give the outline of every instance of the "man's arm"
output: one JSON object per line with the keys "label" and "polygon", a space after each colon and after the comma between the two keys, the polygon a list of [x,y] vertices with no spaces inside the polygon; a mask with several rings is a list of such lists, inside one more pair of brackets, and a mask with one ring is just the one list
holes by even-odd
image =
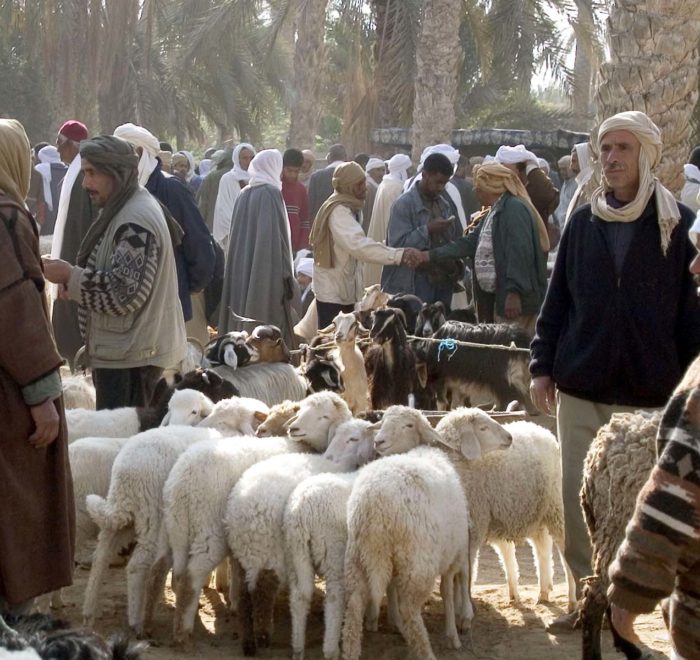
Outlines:
{"label": "man's arm", "polygon": [[405,203],[401,203],[397,200],[391,208],[387,234],[387,245],[394,247],[412,247],[421,250],[427,250],[430,246],[430,242],[428,226],[420,224],[416,226],[411,219],[409,205]]}
{"label": "man's arm", "polygon": [[353,218],[349,212],[345,212],[343,208],[338,208],[333,211],[329,220],[329,226],[333,235],[333,239],[339,246],[360,261],[388,265],[400,265],[404,250],[389,247],[370,238],[365,235],[360,224]]}

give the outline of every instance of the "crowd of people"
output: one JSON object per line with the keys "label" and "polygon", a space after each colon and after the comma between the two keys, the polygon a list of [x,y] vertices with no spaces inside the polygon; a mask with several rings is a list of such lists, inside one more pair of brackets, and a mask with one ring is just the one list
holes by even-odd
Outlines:
{"label": "crowd of people", "polygon": [[[659,128],[642,112],[623,112],[602,122],[595,145],[580,144],[557,162],[559,172],[522,145],[503,145],[492,155],[468,159],[447,143],[427,147],[416,164],[403,152],[386,159],[363,153],[350,158],[343,145],[332,145],[321,168],[310,149],[261,149],[243,141],[232,149],[208,149],[198,164],[189,151],[177,151],[144,128],[127,122],[109,135],[93,135],[83,123],[70,119],[60,127],[53,146],[43,142],[31,148],[21,123],[0,119],[0,327],[0,387],[6,439],[0,452],[0,482],[4,485],[0,543],[0,610],[24,611],[35,596],[70,583],[72,571],[72,501],[58,369],[64,359],[72,366],[82,345],[96,385],[98,408],[146,405],[163,370],[182,361],[188,335],[206,345],[212,327],[221,333],[263,323],[278,326],[287,345],[294,348],[303,337],[298,325],[304,317],[314,329],[326,327],[339,312],[352,312],[367,286],[379,283],[390,294],[413,294],[425,303],[442,302],[448,311],[472,297],[478,321],[516,323],[532,335],[532,399],[542,413],[555,414],[562,455],[567,561],[578,581],[591,572],[591,550],[579,503],[583,459],[597,430],[619,411],[662,408],[675,391],[659,444],[659,464],[643,494],[614,572],[611,592],[618,629],[630,635],[632,617],[674,592],[670,632],[679,657],[698,657],[700,600],[688,575],[700,568],[700,420],[695,414],[698,386],[696,357],[700,351],[700,309],[692,273],[699,271],[696,213],[700,204],[700,146],[691,152],[680,204],[653,174],[663,151]],[[554,622],[552,630],[574,628],[576,615]],[[39,236],[50,238],[50,256],[39,257]],[[27,562],[23,549],[32,546],[34,556],[52,559]],[[640,575],[658,576],[657,584],[641,583]],[[676,516],[682,500],[685,517]]]}

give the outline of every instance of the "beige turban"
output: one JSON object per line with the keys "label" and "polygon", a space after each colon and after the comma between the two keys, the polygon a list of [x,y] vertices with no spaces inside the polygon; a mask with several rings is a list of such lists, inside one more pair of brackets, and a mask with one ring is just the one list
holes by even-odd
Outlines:
{"label": "beige turban", "polygon": [[316,266],[324,268],[333,268],[333,239],[329,224],[329,220],[333,210],[339,205],[347,206],[356,212],[364,208],[364,200],[356,197],[351,192],[353,186],[366,179],[366,174],[362,167],[353,161],[340,164],[335,168],[332,181],[335,192],[328,198],[320,208],[313,223],[309,239],[313,249]]}
{"label": "beige turban", "polygon": [[603,175],[603,184],[593,192],[591,200],[592,213],[604,221],[613,222],[633,222],[641,216],[652,195],[655,196],[662,251],[666,255],[672,232],[680,220],[680,213],[674,196],[658,179],[653,173],[660,161],[662,150],[661,134],[659,129],[645,113],[637,111],[627,111],[615,115],[602,122],[598,134],[598,149],[600,153],[602,137],[610,131],[625,130],[633,134],[640,142],[639,169],[639,187],[635,199],[620,208],[613,208],[608,205],[606,195],[610,188]]}
{"label": "beige turban", "polygon": [[507,191],[526,205],[529,210],[536,228],[542,251],[547,252],[550,248],[550,244],[544,221],[533,205],[527,192],[521,180],[512,170],[496,161],[492,160],[481,164],[478,169],[475,176],[475,182],[477,189],[493,194],[502,194]]}
{"label": "beige turban", "polygon": [[31,165],[30,154],[30,144],[22,124],[15,119],[0,119],[0,190],[24,209],[25,201],[29,188]]}

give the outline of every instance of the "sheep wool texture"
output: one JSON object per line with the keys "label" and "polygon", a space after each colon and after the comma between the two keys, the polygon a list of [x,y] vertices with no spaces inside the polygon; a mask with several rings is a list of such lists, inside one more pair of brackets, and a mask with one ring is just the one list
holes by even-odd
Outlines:
{"label": "sheep wool texture", "polygon": [[38,239],[32,218],[10,198],[0,193],[0,332],[4,340],[0,343],[0,417],[3,421],[2,442],[0,446],[0,566],[0,598],[11,604],[18,604],[40,594],[58,589],[72,583],[74,539],[74,507],[62,399],[56,399],[55,405],[60,417],[59,437],[46,448],[37,449],[27,442],[35,427],[29,408],[23,398],[21,389],[42,379],[58,369],[62,361],[56,350],[43,298],[44,282],[39,254]]}

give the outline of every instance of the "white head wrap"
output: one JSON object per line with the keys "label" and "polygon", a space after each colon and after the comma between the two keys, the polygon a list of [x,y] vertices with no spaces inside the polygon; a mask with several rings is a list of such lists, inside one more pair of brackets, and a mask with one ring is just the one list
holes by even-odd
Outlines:
{"label": "white head wrap", "polygon": [[205,158],[200,161],[199,166],[199,172],[200,176],[205,177],[209,172],[212,169],[213,161],[212,159]]}
{"label": "white head wrap", "polygon": [[304,257],[297,262],[296,269],[296,274],[303,274],[313,279],[314,263],[314,258]]}
{"label": "white head wrap", "polygon": [[250,178],[250,186],[254,186],[264,184],[270,184],[281,190],[282,186],[281,176],[283,165],[283,157],[279,150],[275,149],[268,149],[257,153],[252,160],[249,168]]}
{"label": "white head wrap", "polygon": [[539,167],[538,158],[535,154],[526,149],[524,145],[521,144],[514,147],[512,147],[505,145],[500,146],[495,155],[495,160],[504,165],[509,165],[519,163],[531,163],[538,167]]}
{"label": "white head wrap", "polygon": [[655,195],[657,216],[659,225],[662,253],[666,254],[673,230],[680,220],[680,213],[674,196],[658,179],[653,173],[660,161],[662,150],[661,131],[645,113],[638,111],[626,111],[615,115],[602,122],[598,134],[598,150],[600,154],[601,142],[604,135],[612,131],[623,130],[630,132],[639,140],[641,146],[639,157],[639,185],[636,198],[620,208],[613,208],[608,205],[606,195],[611,189],[603,174],[602,185],[593,192],[591,200],[592,211],[597,217],[610,222],[631,222],[637,220],[642,214],[652,195]]}
{"label": "white head wrap", "polygon": [[140,185],[145,186],[148,180],[158,164],[157,157],[160,151],[160,144],[157,138],[145,128],[130,123],[126,123],[116,128],[113,135],[127,141],[136,147],[142,147],[142,153],[138,165],[138,176]]}
{"label": "white head wrap", "polygon": [[213,163],[217,164],[219,163],[222,156],[226,153],[224,149],[220,149],[216,151],[212,155],[211,159]]}
{"label": "white head wrap", "polygon": [[385,169],[386,167],[385,162],[378,158],[373,157],[368,160],[365,170],[368,173],[374,169],[380,168]]}
{"label": "white head wrap", "polygon": [[578,160],[580,172],[576,177],[577,184],[581,184],[586,183],[593,173],[593,170],[590,158],[590,150],[587,142],[582,142],[574,145]]}
{"label": "white head wrap", "polygon": [[543,170],[547,175],[550,171],[550,166],[548,162],[544,159],[542,158],[538,158],[537,160],[539,168]]}
{"label": "white head wrap", "polygon": [[389,179],[398,181],[402,183],[405,182],[408,177],[408,171],[412,165],[412,162],[409,156],[405,154],[396,154],[389,159],[388,164],[388,169],[389,173],[385,175],[384,179]]}
{"label": "white head wrap", "polygon": [[189,165],[189,170],[185,180],[190,181],[195,175],[195,169],[196,165],[195,160],[193,155],[190,151],[182,150],[176,153],[183,154],[187,158]]}
{"label": "white head wrap", "polygon": [[59,152],[55,146],[49,145],[42,148],[37,154],[40,164],[35,166],[35,170],[42,175],[44,199],[49,210],[53,211],[53,203],[51,187],[52,176],[51,171],[51,164],[61,162]]}
{"label": "white head wrap", "polygon": [[439,144],[435,145],[432,145],[425,148],[421,155],[420,162],[418,168],[419,172],[422,168],[427,157],[433,154],[438,153],[445,155],[453,166],[455,166],[459,160],[460,154],[458,150],[448,144]]}
{"label": "white head wrap", "polygon": [[234,165],[232,171],[236,180],[239,181],[249,181],[251,177],[250,171],[242,168],[240,164],[240,154],[243,149],[248,149],[255,157],[256,153],[255,147],[248,143],[240,143],[233,150],[232,160]]}

